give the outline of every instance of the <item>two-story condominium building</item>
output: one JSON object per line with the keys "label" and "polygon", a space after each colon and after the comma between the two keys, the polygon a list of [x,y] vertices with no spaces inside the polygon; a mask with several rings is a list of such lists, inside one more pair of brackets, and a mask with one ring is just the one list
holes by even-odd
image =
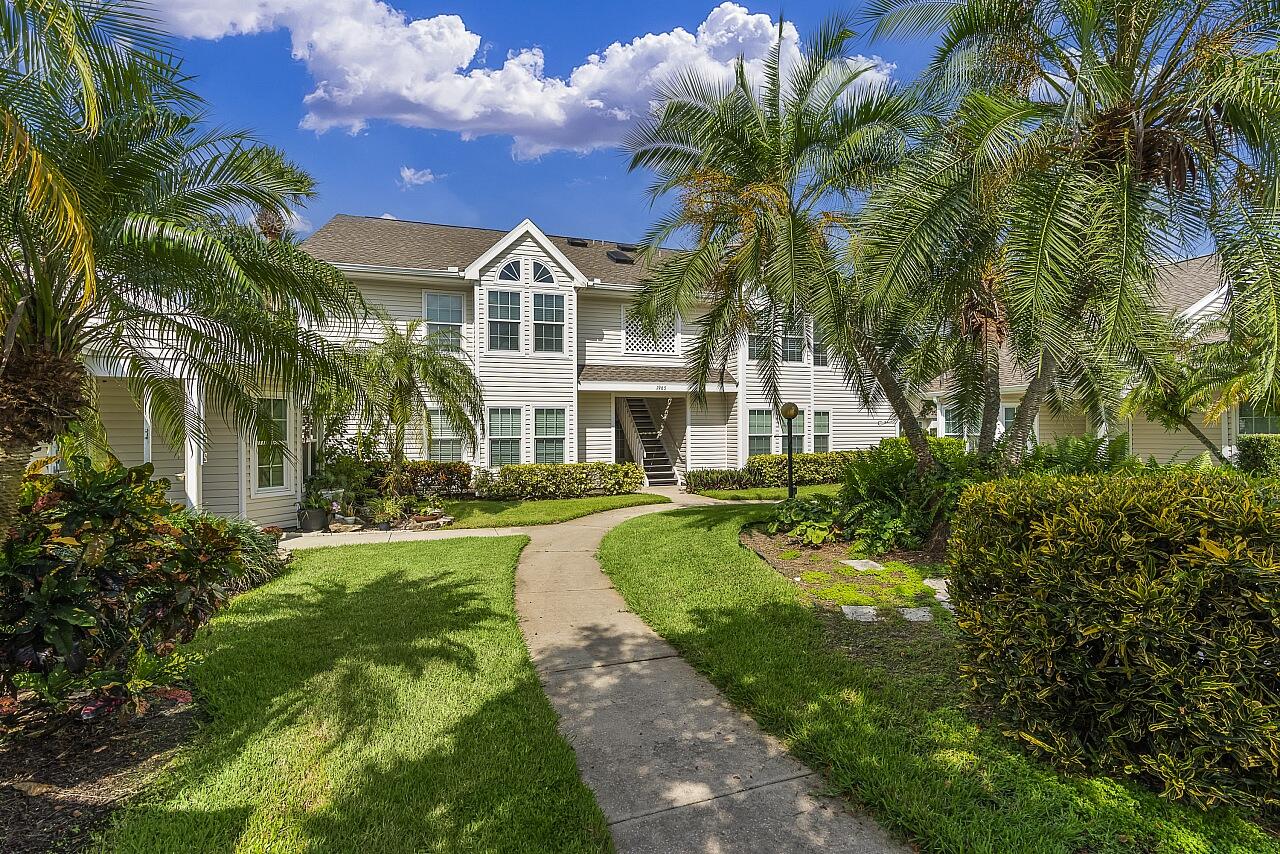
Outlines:
{"label": "two-story condominium building", "polygon": [[[645,274],[633,245],[545,234],[528,219],[508,231],[339,215],[306,240],[305,249],[342,270],[370,302],[400,322],[421,317],[439,337],[453,342],[477,374],[485,393],[486,427],[478,448],[471,449],[439,423],[429,447],[410,443],[411,457],[466,461],[491,468],[515,462],[642,461],[651,484],[679,483],[689,469],[740,467],[750,455],[784,451],[784,428],[757,373],[750,342],[744,342],[700,404],[691,399],[683,362],[696,318],[684,318],[652,337],[628,310]],[[152,461],[158,475],[171,478],[173,498],[221,515],[249,517],[261,524],[295,525],[311,433],[300,403],[283,394],[271,402],[286,440],[285,453],[235,431],[207,401],[197,383],[187,380],[186,392],[206,420],[202,434],[173,449],[153,434],[146,407],[137,405],[109,364],[90,363],[98,379],[98,406],[114,451],[126,465]],[[843,381],[841,371],[806,330],[782,341],[781,396],[802,410],[794,425],[797,452],[864,448],[899,432],[888,406],[865,408]],[[1137,419],[1128,425],[1134,452],[1166,459],[1199,453],[1192,438]],[[1212,286],[1198,262],[1188,262],[1171,287],[1179,310],[1206,310],[1212,301]],[[1084,417],[1042,413],[1035,426],[1041,440],[1088,430]],[[963,435],[963,427],[949,420],[943,386],[930,393],[935,406],[932,427],[940,434]],[[1225,445],[1252,413],[1233,413],[1222,426]],[[353,330],[333,330],[334,337],[351,338]]]}

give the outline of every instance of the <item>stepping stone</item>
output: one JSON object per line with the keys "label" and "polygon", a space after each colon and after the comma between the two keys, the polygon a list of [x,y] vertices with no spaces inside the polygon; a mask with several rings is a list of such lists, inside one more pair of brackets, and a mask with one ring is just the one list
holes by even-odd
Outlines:
{"label": "stepping stone", "polygon": [[846,619],[861,622],[875,622],[879,620],[876,606],[857,606],[843,605],[841,609]]}
{"label": "stepping stone", "polygon": [[922,580],[924,585],[934,590],[936,598],[942,602],[948,602],[950,598],[948,588],[948,584],[946,579],[938,578],[927,578]]}
{"label": "stepping stone", "polygon": [[933,617],[932,609],[927,607],[917,607],[913,608],[899,608],[898,610],[904,619],[910,622],[927,622],[932,621]]}
{"label": "stepping stone", "polygon": [[853,568],[859,571],[872,571],[884,568],[881,564],[873,560],[858,559],[860,560],[841,560],[840,563]]}

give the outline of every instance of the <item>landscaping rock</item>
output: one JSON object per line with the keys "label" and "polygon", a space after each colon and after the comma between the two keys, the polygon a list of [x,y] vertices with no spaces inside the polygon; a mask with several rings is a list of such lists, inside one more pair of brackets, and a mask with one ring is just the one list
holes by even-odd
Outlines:
{"label": "landscaping rock", "polygon": [[879,620],[876,606],[859,606],[843,605],[841,609],[846,619],[861,622],[875,622]]}
{"label": "landscaping rock", "polygon": [[928,622],[933,620],[933,613],[932,608],[926,607],[916,607],[914,608],[898,608],[899,613],[909,622]]}
{"label": "landscaping rock", "polygon": [[329,525],[328,530],[331,533],[346,533],[360,530],[364,527],[359,524],[351,524],[335,521]]}
{"label": "landscaping rock", "polygon": [[842,560],[840,563],[862,572],[879,570],[884,568],[881,564],[873,560],[860,559],[858,560]]}
{"label": "landscaping rock", "polygon": [[936,598],[941,602],[949,602],[949,593],[946,579],[938,578],[925,578],[922,583],[935,591]]}
{"label": "landscaping rock", "polygon": [[431,519],[418,522],[417,517],[412,521],[407,524],[405,529],[411,531],[426,531],[438,529],[452,524],[454,520],[452,517],[441,515]]}

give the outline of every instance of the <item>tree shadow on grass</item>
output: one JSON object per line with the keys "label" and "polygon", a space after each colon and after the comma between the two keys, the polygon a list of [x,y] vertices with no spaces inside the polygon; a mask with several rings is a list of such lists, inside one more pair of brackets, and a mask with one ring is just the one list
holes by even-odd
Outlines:
{"label": "tree shadow on grass", "polygon": [[[513,820],[501,828],[511,833],[539,818],[529,814],[528,791],[513,785],[559,787],[586,827],[603,822],[577,778],[572,753],[556,736],[554,718],[525,656],[512,608],[510,572],[520,541],[494,540],[489,550],[465,552],[457,542],[335,549],[304,559],[288,578],[239,599],[204,632],[195,645],[206,656],[195,673],[197,692],[212,721],[149,800],[128,810],[107,840],[112,851],[312,850],[337,851],[467,850],[471,836],[499,838],[491,815]],[[527,747],[535,737],[543,741],[535,757],[511,761],[503,753]]]}

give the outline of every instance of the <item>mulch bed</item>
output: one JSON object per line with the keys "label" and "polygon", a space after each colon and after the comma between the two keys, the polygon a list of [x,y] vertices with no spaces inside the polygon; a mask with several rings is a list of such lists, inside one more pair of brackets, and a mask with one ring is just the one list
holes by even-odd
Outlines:
{"label": "mulch bed", "polygon": [[110,715],[87,722],[32,711],[6,719],[7,730],[0,730],[0,797],[0,850],[9,854],[42,854],[46,852],[77,852],[87,850],[95,832],[103,827],[111,813],[140,791],[154,777],[195,730],[197,709],[181,691],[169,696],[152,698],[145,715],[126,721]]}

